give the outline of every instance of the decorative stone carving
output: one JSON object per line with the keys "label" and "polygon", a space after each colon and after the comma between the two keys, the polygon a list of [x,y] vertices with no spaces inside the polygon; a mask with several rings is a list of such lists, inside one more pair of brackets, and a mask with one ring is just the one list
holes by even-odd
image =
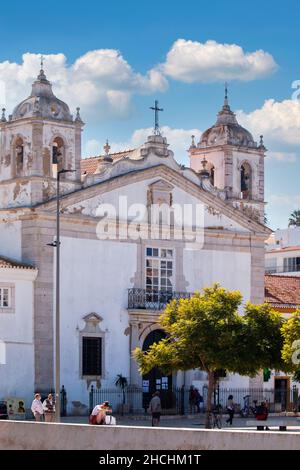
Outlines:
{"label": "decorative stone carving", "polygon": [[99,324],[104,320],[101,316],[96,313],[91,313],[82,318],[85,322],[85,327],[79,332],[83,333],[102,333],[101,329],[100,331]]}
{"label": "decorative stone carving", "polygon": [[172,195],[172,191],[174,187],[170,184],[163,180],[159,180],[149,185],[149,189],[147,193],[147,199],[148,207],[152,205],[152,204],[156,204],[160,205],[165,204],[169,206],[171,206],[173,201]]}

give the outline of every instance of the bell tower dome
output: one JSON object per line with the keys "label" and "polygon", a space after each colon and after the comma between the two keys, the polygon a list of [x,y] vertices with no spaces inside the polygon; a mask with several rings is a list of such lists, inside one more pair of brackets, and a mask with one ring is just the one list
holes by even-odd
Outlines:
{"label": "bell tower dome", "polygon": [[43,69],[43,62],[41,62],[41,69],[33,84],[30,96],[17,105],[7,120],[3,109],[0,125],[1,138],[0,145],[0,180],[1,184],[0,195],[0,208],[10,207],[31,206],[48,200],[55,196],[55,185],[57,170],[62,169],[75,170],[62,176],[62,192],[71,192],[80,186],[81,133],[84,125],[80,116],[79,107],[74,120],[70,112],[69,106],[54,95],[51,84],[48,80]]}
{"label": "bell tower dome", "polygon": [[207,161],[206,168],[209,172],[211,184],[217,188],[226,192],[226,198],[236,207],[248,213],[249,216],[263,222],[264,218],[264,160],[266,149],[263,143],[263,139],[261,135],[259,145],[254,140],[252,134],[238,123],[236,116],[230,107],[228,99],[227,84],[225,90],[224,104],[218,114],[216,123],[204,132],[196,146],[192,137],[192,144],[189,150],[191,168],[197,172],[201,172],[203,158]]}

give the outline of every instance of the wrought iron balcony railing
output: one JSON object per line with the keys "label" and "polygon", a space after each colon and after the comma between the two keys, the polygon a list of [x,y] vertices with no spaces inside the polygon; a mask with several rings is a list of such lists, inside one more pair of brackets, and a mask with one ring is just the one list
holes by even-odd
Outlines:
{"label": "wrought iron balcony railing", "polygon": [[183,292],[151,291],[147,291],[146,289],[132,288],[128,290],[128,309],[140,309],[159,310],[163,310],[166,306],[168,302],[174,299],[185,299],[189,298],[193,295],[187,292]]}

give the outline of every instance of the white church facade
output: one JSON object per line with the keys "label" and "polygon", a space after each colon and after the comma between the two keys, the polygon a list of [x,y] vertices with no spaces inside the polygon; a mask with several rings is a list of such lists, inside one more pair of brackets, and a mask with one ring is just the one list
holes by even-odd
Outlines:
{"label": "white church facade", "polygon": [[[127,377],[131,386],[142,386],[142,379],[130,352],[137,346],[146,348],[163,334],[158,322],[159,315],[168,299],[186,296],[217,281],[226,288],[241,290],[245,301],[264,302],[264,243],[271,231],[264,226],[264,165],[265,149],[262,140],[257,144],[249,132],[240,126],[229,106],[227,96],[214,126],[203,133],[199,143],[192,142],[189,152],[190,168],[178,164],[166,140],[156,128],[145,144],[136,149],[117,154],[110,154],[108,143],[105,147],[105,155],[87,159],[81,158],[81,136],[84,124],[78,110],[74,118],[67,105],[55,97],[50,83],[42,70],[33,85],[31,96],[19,104],[7,119],[3,110],[1,122],[0,161],[0,338],[5,355],[0,356],[0,399],[9,396],[23,396],[28,406],[34,391],[46,391],[54,387],[55,275],[55,248],[48,246],[56,239],[56,169],[73,170],[61,177],[61,382],[67,390],[69,403],[75,400],[88,404],[88,392],[91,386],[113,387],[118,373]],[[188,386],[199,377],[199,370],[181,373],[168,378],[168,386]],[[226,380],[230,387],[262,386],[262,377],[254,378],[230,376]]]}

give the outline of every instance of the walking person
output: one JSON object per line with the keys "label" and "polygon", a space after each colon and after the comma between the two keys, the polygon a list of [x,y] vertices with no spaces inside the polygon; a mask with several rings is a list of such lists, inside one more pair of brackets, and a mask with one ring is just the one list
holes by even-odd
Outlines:
{"label": "walking person", "polygon": [[196,404],[196,391],[193,385],[191,385],[189,391],[189,398],[190,414],[194,413],[195,412]]}
{"label": "walking person", "polygon": [[226,422],[228,425],[232,426],[233,422],[234,412],[234,406],[233,395],[229,395],[228,397],[227,404],[227,411],[229,416]]}
{"label": "walking person", "polygon": [[160,395],[159,391],[156,391],[153,395],[149,405],[149,411],[152,415],[152,426],[159,426],[160,422],[161,410],[161,402]]}
{"label": "walking person", "polygon": [[43,407],[45,419],[46,422],[55,422],[55,404],[52,393],[51,395],[50,393],[46,399],[45,399],[43,403]]}
{"label": "walking person", "polygon": [[38,392],[34,395],[34,399],[31,406],[31,410],[34,416],[36,422],[40,422],[43,421],[44,410],[43,409],[43,405],[41,401],[41,396]]}

